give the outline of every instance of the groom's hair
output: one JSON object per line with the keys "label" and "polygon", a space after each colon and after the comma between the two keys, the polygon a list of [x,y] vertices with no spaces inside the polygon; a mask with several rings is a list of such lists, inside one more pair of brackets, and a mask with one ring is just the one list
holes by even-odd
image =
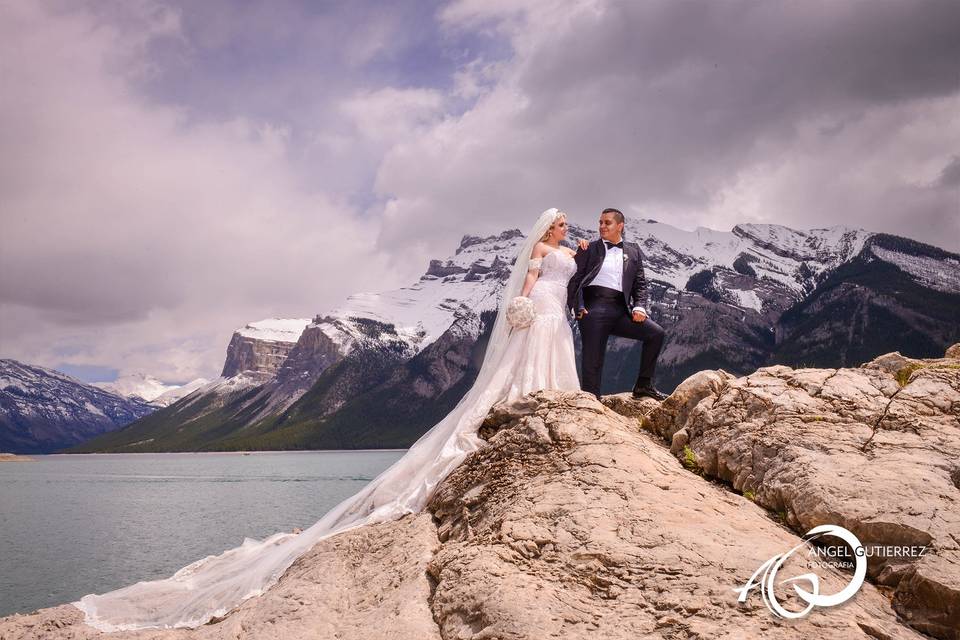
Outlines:
{"label": "groom's hair", "polygon": [[601,215],[606,214],[612,214],[615,219],[618,223],[624,223],[624,216],[622,212],[615,208],[605,208],[601,213]]}

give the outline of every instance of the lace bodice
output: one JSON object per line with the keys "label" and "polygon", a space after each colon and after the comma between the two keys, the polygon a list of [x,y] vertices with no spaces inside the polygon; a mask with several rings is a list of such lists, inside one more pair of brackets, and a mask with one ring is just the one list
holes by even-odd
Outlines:
{"label": "lace bodice", "polygon": [[577,269],[575,260],[560,248],[552,251],[542,258],[530,258],[529,265],[529,269],[540,269],[540,274],[538,278],[538,282],[544,281],[559,282],[565,286]]}

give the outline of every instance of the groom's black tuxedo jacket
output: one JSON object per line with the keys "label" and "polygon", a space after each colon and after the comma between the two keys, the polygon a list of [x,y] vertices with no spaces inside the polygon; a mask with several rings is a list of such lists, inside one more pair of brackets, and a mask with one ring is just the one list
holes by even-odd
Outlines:
{"label": "groom's black tuxedo jacket", "polygon": [[[606,253],[603,241],[598,239],[590,243],[586,250],[578,249],[576,254],[577,272],[569,281],[567,304],[574,314],[584,307],[583,288],[591,283],[601,269]],[[647,284],[642,263],[642,254],[638,243],[624,241],[622,250],[624,258],[622,288],[624,300],[628,309],[635,307],[647,307]]]}

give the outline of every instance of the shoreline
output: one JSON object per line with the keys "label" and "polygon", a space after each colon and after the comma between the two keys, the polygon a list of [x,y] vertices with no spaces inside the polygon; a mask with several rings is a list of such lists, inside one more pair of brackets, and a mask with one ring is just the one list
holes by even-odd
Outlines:
{"label": "shoreline", "polygon": [[35,461],[35,459],[29,456],[25,455],[10,453],[0,452],[0,462],[22,462]]}

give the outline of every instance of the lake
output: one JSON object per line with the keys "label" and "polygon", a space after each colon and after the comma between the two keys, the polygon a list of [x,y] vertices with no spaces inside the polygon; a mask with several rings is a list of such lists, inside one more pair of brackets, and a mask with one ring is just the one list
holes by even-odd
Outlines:
{"label": "lake", "polygon": [[331,508],[353,494],[400,457],[406,450],[348,451],[54,455],[33,456],[34,462],[0,462],[0,616],[74,601],[89,593],[102,593],[139,581],[167,577],[194,560],[240,545],[245,537],[260,539],[277,532],[309,527]]}

